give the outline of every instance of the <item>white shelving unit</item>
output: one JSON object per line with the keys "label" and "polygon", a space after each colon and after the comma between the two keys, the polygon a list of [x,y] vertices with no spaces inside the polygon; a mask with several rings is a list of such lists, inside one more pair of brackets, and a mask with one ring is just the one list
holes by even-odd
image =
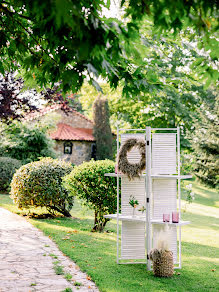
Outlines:
{"label": "white shelving unit", "polygon": [[[146,127],[146,129],[131,129],[127,130],[117,128],[117,153],[127,139],[134,138],[145,140],[146,144],[146,169],[140,177],[130,181],[126,175],[118,173],[107,173],[105,176],[117,177],[117,214],[107,215],[104,217],[117,220],[117,264],[123,264],[146,263],[148,269],[151,270],[151,263],[148,256],[151,249],[156,246],[156,242],[161,231],[166,233],[170,241],[173,254],[175,268],[181,268],[181,226],[189,224],[189,221],[181,221],[181,206],[180,183],[181,179],[188,179],[193,177],[190,175],[180,175],[180,132],[179,128],[175,128],[167,129]],[[130,194],[132,195],[139,201],[139,207],[146,206],[146,213],[139,212],[133,216],[133,210],[129,203]],[[174,211],[179,211],[179,223],[163,223],[163,214],[169,213],[171,215]],[[141,157],[137,149],[132,149],[128,154],[128,159],[131,163],[135,163],[139,161]],[[119,196],[121,188],[121,199]]]}

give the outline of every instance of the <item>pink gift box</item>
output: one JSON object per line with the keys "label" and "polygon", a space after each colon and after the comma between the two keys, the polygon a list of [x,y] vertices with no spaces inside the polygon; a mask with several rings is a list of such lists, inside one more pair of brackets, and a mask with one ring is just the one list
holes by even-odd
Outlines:
{"label": "pink gift box", "polygon": [[179,223],[179,213],[177,212],[172,212],[172,222],[175,223]]}
{"label": "pink gift box", "polygon": [[163,214],[163,222],[169,222],[170,220],[170,214]]}

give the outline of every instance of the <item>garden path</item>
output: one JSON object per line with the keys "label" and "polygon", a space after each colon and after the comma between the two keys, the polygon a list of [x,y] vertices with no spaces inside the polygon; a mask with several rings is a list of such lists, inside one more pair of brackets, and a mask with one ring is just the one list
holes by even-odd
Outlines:
{"label": "garden path", "polygon": [[[0,207],[0,292],[10,291],[11,292],[32,292],[36,291],[55,292],[65,291],[66,288],[70,288],[74,291],[90,291],[88,292],[99,291],[93,282],[89,280],[86,274],[80,271],[76,264],[66,257],[62,253],[57,247],[55,243],[23,218]],[[64,275],[56,275],[54,268],[54,261],[60,261],[59,265],[64,266],[64,272],[72,275],[72,280],[68,281],[65,279]]]}

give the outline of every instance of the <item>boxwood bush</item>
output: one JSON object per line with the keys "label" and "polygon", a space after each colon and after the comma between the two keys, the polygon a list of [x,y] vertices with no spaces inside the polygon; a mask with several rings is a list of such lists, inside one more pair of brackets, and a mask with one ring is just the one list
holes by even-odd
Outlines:
{"label": "boxwood bush", "polygon": [[20,168],[22,164],[21,163],[19,160],[8,157],[0,157],[0,190],[1,192],[5,192],[9,191],[10,184],[13,176],[16,170]]}
{"label": "boxwood bush", "polygon": [[80,165],[75,167],[71,173],[64,178],[64,184],[71,194],[80,198],[85,205],[94,210],[95,214],[94,225],[92,231],[103,231],[106,224],[109,219],[105,219],[103,216],[106,214],[115,213],[117,204],[116,178],[112,177],[105,177],[104,174],[107,173],[114,172],[115,168],[115,163],[110,160],[101,160],[97,161],[91,160],[90,162],[86,162]]}
{"label": "boxwood bush", "polygon": [[49,158],[43,158],[39,161],[33,162],[25,165],[18,169],[14,175],[11,184],[11,196],[20,209],[26,208],[37,207],[46,207],[50,213],[57,211],[61,213],[65,216],[70,217],[70,211],[73,205],[74,200],[72,195],[70,195],[66,189],[62,184],[62,178],[71,172],[73,168],[71,164],[60,160]]}

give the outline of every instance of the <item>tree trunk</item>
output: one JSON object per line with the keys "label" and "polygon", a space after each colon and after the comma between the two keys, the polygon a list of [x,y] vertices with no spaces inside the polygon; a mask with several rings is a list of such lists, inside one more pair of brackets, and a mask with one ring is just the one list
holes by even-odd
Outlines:
{"label": "tree trunk", "polygon": [[103,232],[104,228],[105,228],[106,224],[109,220],[109,219],[104,218],[102,213],[100,210],[99,212],[95,210],[94,226],[92,230],[92,232]]}
{"label": "tree trunk", "polygon": [[66,217],[71,217],[71,215],[69,211],[65,209],[59,208],[54,206],[50,206],[50,208],[56,211],[57,211],[62,214]]}

